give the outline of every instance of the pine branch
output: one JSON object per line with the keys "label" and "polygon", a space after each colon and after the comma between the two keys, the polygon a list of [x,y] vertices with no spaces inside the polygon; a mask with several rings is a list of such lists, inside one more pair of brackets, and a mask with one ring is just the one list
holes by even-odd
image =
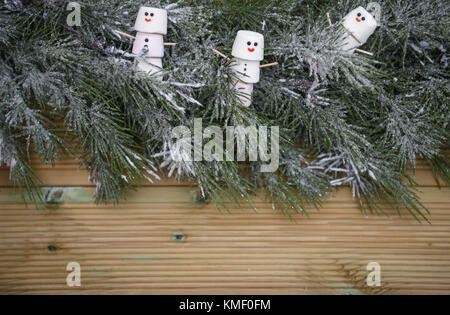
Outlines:
{"label": "pine branch", "polygon": [[[187,179],[200,187],[203,199],[211,199],[220,207],[227,209],[231,205],[252,204],[251,197],[258,187],[266,186],[273,207],[292,217],[297,213],[305,214],[309,203],[317,207],[333,186],[350,185],[364,212],[382,213],[385,202],[407,210],[418,219],[429,219],[406,175],[408,165],[414,168],[417,157],[430,161],[436,174],[448,184],[448,161],[442,151],[448,144],[450,110],[448,106],[449,79],[448,74],[449,28],[448,1],[433,1],[396,0],[384,2],[381,24],[362,49],[374,52],[373,58],[341,51],[342,35],[339,23],[350,10],[368,3],[354,0],[320,1],[274,0],[242,1],[236,0],[187,2],[166,0],[134,1],[126,0],[82,1],[82,27],[69,27],[66,22],[66,2],[49,0],[5,0],[0,9],[0,100],[0,162],[11,166],[11,180],[33,195],[40,184],[29,166],[30,155],[37,154],[43,163],[53,163],[63,155],[72,152],[67,140],[74,137],[83,165],[91,171],[91,180],[97,184],[96,199],[102,202],[117,202],[143,180],[158,180],[157,169],[166,170],[168,174]],[[218,125],[224,130],[227,125],[279,126],[281,159],[278,173],[262,175],[259,171],[262,161],[251,162],[248,169],[235,162],[175,161],[171,153],[174,148],[172,129],[181,125],[191,127],[195,118],[202,118],[204,125]],[[133,22],[140,5],[167,8],[169,17],[167,40],[178,44],[174,47],[166,47],[161,81],[137,71],[133,67],[132,40],[116,36],[114,29],[133,34]],[[235,77],[229,62],[215,55],[211,48],[218,49],[229,57],[236,33],[241,28],[263,33],[265,38],[265,63],[278,62],[280,66],[262,69],[261,81],[255,84],[251,108],[240,107],[239,93],[230,86]],[[334,25],[328,26],[327,11]],[[39,193],[31,199],[39,200]]]}

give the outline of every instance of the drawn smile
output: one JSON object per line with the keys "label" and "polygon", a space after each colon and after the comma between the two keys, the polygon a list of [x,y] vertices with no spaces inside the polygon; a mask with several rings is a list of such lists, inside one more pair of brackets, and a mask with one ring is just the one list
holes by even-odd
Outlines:
{"label": "drawn smile", "polygon": [[357,16],[356,20],[357,22],[361,22],[361,21]]}
{"label": "drawn smile", "polygon": [[250,52],[254,52],[255,50],[255,48],[248,48],[248,49]]}
{"label": "drawn smile", "polygon": [[145,18],[146,23],[147,22],[151,22],[151,19],[149,19]]}

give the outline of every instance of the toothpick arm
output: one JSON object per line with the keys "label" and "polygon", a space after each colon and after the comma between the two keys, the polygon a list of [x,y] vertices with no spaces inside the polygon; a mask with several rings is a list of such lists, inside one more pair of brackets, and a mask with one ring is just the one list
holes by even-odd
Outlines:
{"label": "toothpick arm", "polygon": [[354,39],[360,44],[363,44],[361,42],[353,33],[349,32],[349,35]]}
{"label": "toothpick arm", "polygon": [[135,40],[137,38],[133,36],[126,33],[122,32],[118,30],[115,30],[114,32],[120,35],[130,38]]}
{"label": "toothpick arm", "polygon": [[330,26],[332,26],[332,23],[329,12],[326,13],[326,14],[329,25]]}
{"label": "toothpick arm", "polygon": [[260,65],[260,68],[264,68],[278,65],[278,62],[273,62],[275,63],[264,64],[266,65]]}
{"label": "toothpick arm", "polygon": [[359,49],[355,49],[356,53],[357,52],[371,56],[373,56],[373,53],[363,50]]}
{"label": "toothpick arm", "polygon": [[164,46],[176,46],[177,44],[178,43],[166,42],[168,43],[164,43]]}
{"label": "toothpick arm", "polygon": [[225,59],[229,60],[231,59],[224,54],[217,50],[213,48],[212,47],[212,51],[218,55]]}

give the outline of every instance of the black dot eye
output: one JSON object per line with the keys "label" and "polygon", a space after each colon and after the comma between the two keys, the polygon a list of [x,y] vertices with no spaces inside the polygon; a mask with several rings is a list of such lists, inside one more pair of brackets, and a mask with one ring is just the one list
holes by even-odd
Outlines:
{"label": "black dot eye", "polygon": [[150,13],[150,16],[153,17],[154,15],[154,13]]}
{"label": "black dot eye", "polygon": [[147,39],[146,37],[145,42],[147,42],[148,44],[149,40],[148,37]]}
{"label": "black dot eye", "polygon": [[357,15],[358,17],[362,17],[360,16],[363,14],[359,13]]}
{"label": "black dot eye", "polygon": [[364,17],[362,17],[362,21],[365,21],[367,19]]}
{"label": "black dot eye", "polygon": [[247,41],[247,45],[250,46],[251,44],[250,40],[248,43]]}
{"label": "black dot eye", "polygon": [[148,16],[150,14],[147,12],[145,12],[145,16]]}
{"label": "black dot eye", "polygon": [[254,44],[255,47],[259,45],[258,44],[256,41]]}

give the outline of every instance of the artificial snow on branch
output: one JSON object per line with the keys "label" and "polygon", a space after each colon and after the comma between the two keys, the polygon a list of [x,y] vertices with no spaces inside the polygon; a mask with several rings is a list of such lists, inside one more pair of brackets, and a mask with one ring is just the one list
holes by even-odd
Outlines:
{"label": "artificial snow on branch", "polygon": [[[316,1],[296,0],[225,1],[121,0],[87,0],[80,3],[80,26],[68,26],[66,2],[50,0],[4,0],[0,9],[0,162],[10,169],[10,180],[36,203],[43,201],[39,179],[30,166],[31,156],[37,155],[42,163],[52,163],[76,152],[82,166],[90,171],[90,179],[96,186],[95,198],[99,202],[117,202],[142,181],[161,179],[159,172],[198,184],[203,199],[212,201],[220,208],[251,203],[251,197],[261,187],[265,187],[273,207],[291,217],[295,213],[307,215],[307,205],[312,204],[318,208],[328,192],[344,185],[350,186],[364,213],[382,213],[382,204],[387,202],[421,220],[430,219],[414,188],[407,171],[416,166],[417,157],[426,160],[446,184],[450,183],[448,163],[445,153],[449,138],[449,111],[448,39],[450,2],[442,0],[419,1],[413,0],[380,1],[379,5],[359,0]],[[261,173],[262,159],[241,163],[233,161],[179,161],[172,131],[177,125],[192,128],[195,120],[201,118],[205,127],[218,125],[224,133],[227,126],[277,126],[280,131],[279,170],[275,173]]]}

